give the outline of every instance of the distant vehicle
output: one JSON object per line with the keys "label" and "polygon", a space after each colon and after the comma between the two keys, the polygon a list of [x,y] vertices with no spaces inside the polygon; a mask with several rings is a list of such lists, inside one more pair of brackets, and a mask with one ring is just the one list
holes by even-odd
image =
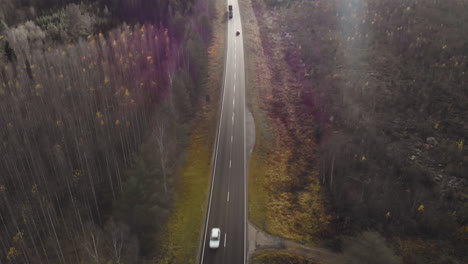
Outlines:
{"label": "distant vehicle", "polygon": [[209,247],[212,249],[216,249],[219,248],[220,242],[221,232],[219,228],[212,228],[211,232],[210,237]]}
{"label": "distant vehicle", "polygon": [[240,35],[240,31],[236,31],[236,36],[239,36]]}
{"label": "distant vehicle", "polygon": [[233,15],[233,10],[232,5],[228,5],[228,11],[229,19],[232,19]]}

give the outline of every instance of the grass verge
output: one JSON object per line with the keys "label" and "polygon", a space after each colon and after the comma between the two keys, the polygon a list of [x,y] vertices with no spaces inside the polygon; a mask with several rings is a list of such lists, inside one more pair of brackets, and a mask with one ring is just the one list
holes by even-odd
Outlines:
{"label": "grass verge", "polygon": [[203,223],[205,218],[208,193],[211,179],[211,162],[213,146],[216,136],[216,127],[219,110],[219,98],[224,61],[224,43],[225,27],[223,3],[216,1],[217,18],[213,21],[214,36],[212,44],[209,49],[209,71],[206,86],[206,97],[200,106],[199,112],[195,119],[189,146],[186,151],[187,158],[185,164],[180,169],[176,183],[176,196],[166,229],[165,235],[160,238],[164,247],[164,255],[153,262],[160,263],[196,263]]}
{"label": "grass verge", "polygon": [[277,27],[265,25],[273,18],[262,5],[262,1],[242,1],[243,17],[253,22],[243,26],[246,37],[246,68],[249,106],[255,119],[257,138],[249,169],[249,218],[251,222],[269,233],[290,239],[314,244],[319,241],[319,236],[327,232],[331,218],[327,211],[326,201],[318,179],[315,152],[316,147],[313,136],[306,126],[309,122],[310,116],[299,115],[302,102],[299,94],[295,88],[301,85],[295,82],[294,74],[285,62],[281,41],[270,37],[270,33],[276,34],[280,31]]}
{"label": "grass verge", "polygon": [[206,136],[203,136],[203,129],[197,128],[191,139],[191,143],[187,152],[187,163],[184,167],[177,182],[175,203],[173,212],[168,223],[166,238],[166,256],[161,263],[195,263],[200,235],[200,227],[203,222],[205,214],[205,202],[207,197],[207,193],[203,191],[208,188],[210,176],[210,165],[211,151],[210,144],[207,144]]}
{"label": "grass verge", "polygon": [[267,191],[264,187],[267,166],[265,163],[268,152],[268,143],[267,136],[268,126],[263,120],[261,108],[261,101],[257,99],[260,97],[259,84],[256,82],[258,74],[263,69],[258,69],[262,64],[258,62],[259,58],[255,55],[262,52],[262,48],[258,38],[258,29],[255,17],[250,6],[250,1],[240,2],[242,13],[242,19],[245,21],[254,21],[251,23],[243,23],[243,31],[247,37],[244,44],[245,58],[245,66],[247,103],[255,121],[255,147],[250,158],[248,174],[248,217],[250,222],[263,229],[266,229],[267,217],[266,213],[267,209],[268,195]]}
{"label": "grass verge", "polygon": [[263,150],[265,150],[265,144],[263,135],[261,132],[261,130],[256,128],[256,148],[252,155],[250,162],[249,169],[248,201],[249,219],[254,224],[263,229],[266,229],[266,217],[267,217],[265,213],[267,209],[266,207],[268,199],[268,195],[264,185],[266,172],[265,157],[266,156]]}

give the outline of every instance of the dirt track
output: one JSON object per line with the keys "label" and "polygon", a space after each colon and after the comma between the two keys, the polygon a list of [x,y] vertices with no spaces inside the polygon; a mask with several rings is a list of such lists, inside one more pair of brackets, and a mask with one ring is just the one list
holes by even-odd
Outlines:
{"label": "dirt track", "polygon": [[277,237],[269,234],[257,228],[249,222],[248,231],[249,247],[248,251],[249,255],[249,260],[256,255],[260,253],[267,252],[286,252],[301,256],[311,261],[318,262],[323,264],[332,263],[332,260],[336,258],[336,254],[326,249],[315,247],[308,246],[289,240]]}

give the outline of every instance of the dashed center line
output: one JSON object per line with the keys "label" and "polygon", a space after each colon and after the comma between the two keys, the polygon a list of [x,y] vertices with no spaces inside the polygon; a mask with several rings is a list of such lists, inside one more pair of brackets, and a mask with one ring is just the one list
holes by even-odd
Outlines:
{"label": "dashed center line", "polygon": [[229,168],[231,168],[232,162],[232,160],[230,160],[229,164]]}
{"label": "dashed center line", "polygon": [[229,200],[230,194],[228,190],[227,198],[227,202],[229,202]]}
{"label": "dashed center line", "polygon": [[233,141],[233,136],[231,136],[231,144]]}
{"label": "dashed center line", "polygon": [[226,242],[227,234],[225,233],[224,243],[224,247],[226,247]]}

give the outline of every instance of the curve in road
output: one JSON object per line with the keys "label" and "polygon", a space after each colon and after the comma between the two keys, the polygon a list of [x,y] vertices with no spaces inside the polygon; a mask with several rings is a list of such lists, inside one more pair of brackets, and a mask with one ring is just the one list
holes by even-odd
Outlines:
{"label": "curve in road", "polygon": [[[246,163],[245,118],[246,114],[245,99],[245,85],[243,39],[242,34],[236,35],[237,31],[241,32],[241,22],[238,3],[234,0],[230,0],[226,3],[233,6],[233,18],[228,20],[227,37],[227,50],[226,54],[223,92],[220,117],[216,144],[212,178],[208,204],[208,208],[200,255],[200,263],[205,264],[221,263],[226,264],[242,264],[246,262]],[[209,248],[210,232],[212,228],[221,228],[221,236],[219,248],[213,249]]]}

